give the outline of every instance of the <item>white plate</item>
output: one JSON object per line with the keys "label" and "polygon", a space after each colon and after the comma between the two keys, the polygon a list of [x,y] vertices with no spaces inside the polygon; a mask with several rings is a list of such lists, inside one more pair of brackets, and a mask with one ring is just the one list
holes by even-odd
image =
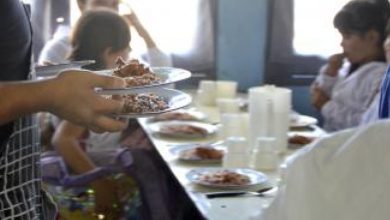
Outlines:
{"label": "white plate", "polygon": [[[190,71],[179,68],[169,67],[150,67],[151,71],[155,74],[160,78],[161,78],[162,82],[148,85],[138,86],[129,87],[124,89],[105,89],[103,90],[108,92],[113,90],[117,91],[118,90],[124,90],[135,89],[152,87],[165,85],[177,82],[191,77],[191,73]],[[113,71],[114,70],[103,70],[101,71],[96,71],[96,73],[104,75],[112,75]]]}
{"label": "white plate", "polygon": [[168,103],[169,108],[159,111],[153,112],[131,113],[126,113],[116,114],[117,116],[126,118],[130,118],[149,117],[154,116],[158,114],[169,112],[175,110],[188,106],[192,101],[192,97],[189,95],[183,92],[177,90],[155,87],[157,88],[150,88],[146,90],[128,90],[118,91],[113,94],[132,94],[149,93],[153,93],[159,96],[164,98]]}
{"label": "white plate", "polygon": [[[235,189],[246,188],[251,186],[263,184],[267,183],[268,179],[266,175],[261,172],[255,170],[249,169],[242,169],[236,168],[238,169],[216,168],[201,168],[197,169],[194,169],[187,173],[186,176],[191,182],[204,186],[215,188],[226,189]],[[202,175],[216,173],[214,172],[220,171],[224,171],[222,170],[226,170],[238,173],[246,176],[249,177],[250,182],[246,184],[242,185],[236,185],[216,184],[210,183],[199,179]]]}
{"label": "white plate", "polygon": [[177,157],[177,159],[178,159],[185,162],[198,163],[220,163],[222,162],[222,158],[220,159],[208,159],[196,158],[192,158],[184,157],[183,154],[186,151],[196,149],[194,148],[199,147],[201,146],[210,148],[223,151],[224,155],[226,152],[226,147],[222,146],[223,145],[217,146],[213,146],[206,144],[201,144],[197,143],[197,144],[182,146],[178,146],[170,148],[170,150],[171,154]]}
{"label": "white plate", "polygon": [[[167,121],[163,122],[158,122],[150,124],[149,127],[152,133],[157,134],[163,136],[175,138],[203,138],[207,136],[215,134],[217,130],[217,127],[211,124],[199,122],[185,121]],[[206,135],[202,135],[197,133],[195,134],[172,133],[167,133],[162,130],[165,126],[180,126],[182,125],[188,125],[198,127],[203,129],[206,131]]]}
{"label": "white plate", "polygon": [[290,127],[304,127],[317,124],[318,122],[319,121],[315,118],[310,116],[295,114],[297,115],[292,116],[290,122]]}
{"label": "white plate", "polygon": [[83,66],[95,63],[95,61],[93,60],[84,60],[82,61],[70,61],[66,63],[57,64],[53,65],[41,66],[36,66],[35,69],[37,78],[38,77],[47,77],[54,76],[63,71],[69,69],[79,69]]}
{"label": "white plate", "polygon": [[171,121],[175,120],[180,121],[205,121],[207,117],[204,113],[197,111],[191,110],[187,110],[181,109],[179,110],[170,112],[165,114],[183,113],[187,113],[188,114],[193,118],[189,119],[168,119],[170,120],[164,119],[159,119],[159,117],[164,115],[164,114],[156,116],[156,117],[149,119],[152,121]]}

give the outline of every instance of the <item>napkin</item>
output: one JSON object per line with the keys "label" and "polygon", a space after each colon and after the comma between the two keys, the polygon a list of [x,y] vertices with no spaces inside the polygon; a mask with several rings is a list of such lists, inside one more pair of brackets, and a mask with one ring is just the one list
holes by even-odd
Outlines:
{"label": "napkin", "polygon": [[356,129],[342,131],[316,141],[306,148],[287,159],[283,182],[279,192],[272,204],[255,219],[270,220],[347,220],[390,219],[390,120],[384,120]]}

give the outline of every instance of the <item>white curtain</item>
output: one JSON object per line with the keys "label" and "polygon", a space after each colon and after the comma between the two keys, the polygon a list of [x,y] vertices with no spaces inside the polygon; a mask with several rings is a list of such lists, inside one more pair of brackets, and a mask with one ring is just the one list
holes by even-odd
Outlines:
{"label": "white curtain", "polygon": [[[214,62],[215,58],[214,35],[215,1],[209,0],[137,0],[122,0],[128,2],[146,28],[150,33],[157,44],[163,51],[171,54],[173,59],[174,66],[188,69],[194,72],[203,72],[213,74],[215,67]],[[23,0],[32,4],[32,21],[34,32],[34,54],[37,57],[45,42],[50,39],[58,24],[56,19],[60,17],[64,19],[64,24],[78,19],[79,14],[73,12],[77,10],[76,0]],[[141,39],[135,35],[132,38],[132,45],[135,52],[142,53],[145,48]],[[70,18],[69,8],[72,8],[72,14]]]}
{"label": "white curtain", "polygon": [[[211,0],[163,0],[128,0],[128,2],[136,13],[146,28],[147,28],[159,47],[166,52],[171,54],[173,58],[174,66],[186,68],[193,71],[210,70],[214,68],[214,12],[213,4]],[[135,36],[132,40],[134,50],[142,51],[142,41]]]}
{"label": "white curtain", "polygon": [[[212,73],[214,72],[214,35],[215,1],[209,0],[148,0],[122,0],[119,9],[119,13],[129,13],[130,11],[127,5],[136,13],[139,19],[155,41],[160,49],[172,56],[174,66],[188,69],[192,71],[198,71]],[[144,54],[146,49],[143,41],[132,29],[132,53],[137,54]],[[71,0],[71,22],[73,25],[79,16],[76,0]]]}
{"label": "white curtain", "polygon": [[[34,45],[33,53],[35,57],[38,57],[40,51],[47,40],[49,40],[56,29],[58,22],[65,23],[69,23],[69,0],[23,0],[23,2],[29,4],[31,7],[31,20],[33,31],[33,47]],[[76,1],[72,0],[70,1]]]}

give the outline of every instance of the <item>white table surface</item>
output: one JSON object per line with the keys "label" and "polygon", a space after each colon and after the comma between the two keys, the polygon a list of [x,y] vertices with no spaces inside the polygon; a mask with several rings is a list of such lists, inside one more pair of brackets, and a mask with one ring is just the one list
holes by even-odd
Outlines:
{"label": "white table surface", "polygon": [[[159,137],[151,133],[148,124],[152,122],[146,118],[138,118],[139,122],[146,132],[158,152],[171,170],[174,175],[190,197],[196,206],[207,219],[215,219],[234,220],[238,219],[242,220],[249,219],[254,215],[258,215],[261,210],[269,205],[272,200],[272,197],[265,198],[263,197],[244,197],[222,198],[207,199],[203,194],[204,192],[222,191],[200,186],[192,183],[186,178],[186,174],[192,169],[197,168],[214,166],[215,167],[221,167],[221,164],[216,164],[212,165],[208,164],[198,164],[181,162],[170,152],[170,148],[175,147],[171,145],[180,144],[191,143],[208,142],[220,140],[220,137],[217,133],[217,135],[200,140],[183,140],[171,139]],[[270,172],[261,171],[269,177],[269,184],[253,187],[246,190],[257,190],[269,186],[276,186],[280,180],[280,176],[278,170]],[[216,107],[201,107],[197,106],[196,110],[206,113],[210,122],[214,123],[219,122],[219,114]],[[316,129],[308,133],[319,135],[325,134],[322,130],[316,126],[312,126]],[[286,154],[281,156],[281,160],[282,162],[286,155],[289,155],[295,152],[289,150]],[[302,132],[293,132],[297,134]],[[306,133],[309,131],[305,131],[302,133]]]}

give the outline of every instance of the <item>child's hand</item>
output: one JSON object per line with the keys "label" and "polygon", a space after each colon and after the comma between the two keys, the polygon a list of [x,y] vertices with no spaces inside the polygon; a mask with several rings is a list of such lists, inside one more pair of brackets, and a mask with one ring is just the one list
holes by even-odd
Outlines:
{"label": "child's hand", "polygon": [[343,60],[345,56],[344,54],[336,54],[334,55],[333,55],[329,58],[328,63],[327,69],[325,71],[326,74],[333,77],[337,76],[339,70],[342,66],[343,62]]}

